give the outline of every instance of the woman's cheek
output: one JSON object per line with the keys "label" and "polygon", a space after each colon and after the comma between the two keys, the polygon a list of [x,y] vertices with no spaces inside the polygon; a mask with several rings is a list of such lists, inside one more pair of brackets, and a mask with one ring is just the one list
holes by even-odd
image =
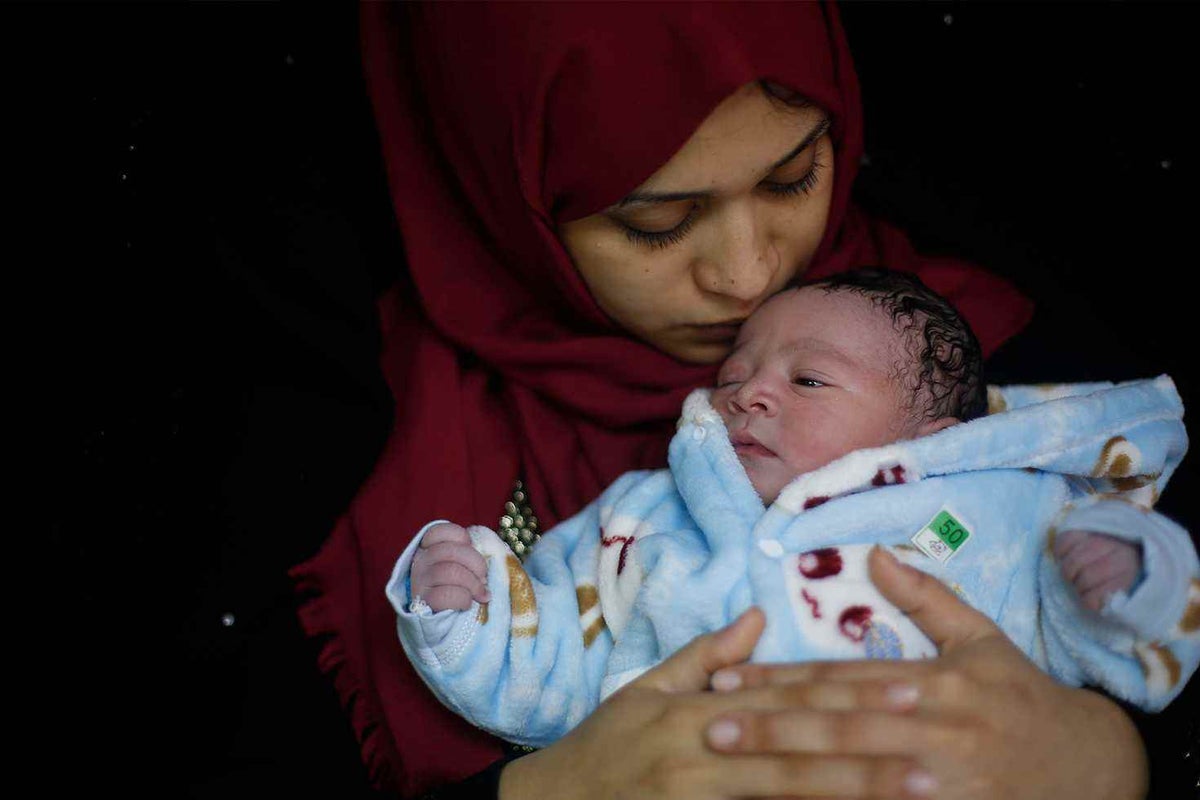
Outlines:
{"label": "woman's cheek", "polygon": [[778,245],[784,276],[783,284],[803,274],[808,270],[824,230],[825,216],[818,207],[814,208],[810,206],[795,210],[782,224],[786,234],[781,237]]}
{"label": "woman's cheek", "polygon": [[807,200],[798,212],[793,230],[795,231],[793,262],[796,266],[794,277],[807,272],[826,232],[834,185],[834,150],[831,140],[826,137],[818,151],[818,159],[822,166],[819,181],[814,192],[808,196]]}

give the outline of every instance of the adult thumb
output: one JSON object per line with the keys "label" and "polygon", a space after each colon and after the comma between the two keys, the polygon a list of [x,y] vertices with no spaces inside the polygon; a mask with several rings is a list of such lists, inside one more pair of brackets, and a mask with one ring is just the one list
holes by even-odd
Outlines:
{"label": "adult thumb", "polygon": [[711,674],[719,669],[744,662],[749,658],[765,626],[765,615],[756,607],[751,607],[729,625],[719,630],[696,638],[669,658],[630,684],[670,692],[702,691],[709,688]]}
{"label": "adult thumb", "polygon": [[910,618],[934,643],[942,653],[968,642],[1002,633],[992,620],[965,603],[943,583],[929,574],[900,562],[888,550],[876,545],[869,554],[868,568],[871,579],[882,595]]}

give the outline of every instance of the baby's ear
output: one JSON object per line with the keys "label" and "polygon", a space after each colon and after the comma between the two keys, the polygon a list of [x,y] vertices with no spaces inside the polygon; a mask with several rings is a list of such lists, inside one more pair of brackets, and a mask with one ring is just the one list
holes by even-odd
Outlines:
{"label": "baby's ear", "polygon": [[953,417],[942,417],[935,420],[930,420],[923,422],[917,427],[916,437],[923,437],[960,423],[960,419]]}

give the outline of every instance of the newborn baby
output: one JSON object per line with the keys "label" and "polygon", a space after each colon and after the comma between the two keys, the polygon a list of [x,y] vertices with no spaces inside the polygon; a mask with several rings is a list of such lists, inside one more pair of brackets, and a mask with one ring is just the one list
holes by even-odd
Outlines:
{"label": "newborn baby", "polygon": [[[763,605],[770,620],[755,659],[933,656],[929,641],[865,581],[864,553],[872,542],[891,544],[903,559],[939,575],[1029,651],[1052,644],[1034,660],[1068,683],[1103,682],[1117,694],[1153,706],[1184,685],[1177,677],[1161,689],[1128,688],[1126,664],[1104,664],[1105,658],[1141,660],[1130,641],[1082,664],[1063,635],[1063,625],[1093,649],[1110,647],[1112,627],[1163,642],[1162,599],[1182,613],[1197,560],[1185,531],[1151,511],[1143,496],[1112,499],[1098,486],[1078,487],[1115,448],[1183,437],[1178,398],[1167,378],[1120,387],[1013,388],[1011,406],[1024,402],[1032,419],[989,418],[978,343],[966,324],[946,301],[906,274],[869,269],[783,291],[745,322],[712,390],[690,396],[671,450],[670,469],[624,475],[595,503],[545,536],[523,568],[490,531],[442,522],[429,525],[400,559],[387,592],[398,614],[402,642],[419,671],[443,701],[479,725],[512,740],[541,745],[567,731],[601,699],[696,635],[726,623],[751,604]],[[1070,465],[1081,453],[1059,453],[1065,418],[1058,410],[1078,394],[1089,397],[1091,418],[1070,414],[1070,433],[1096,431],[1082,447],[1089,469],[1085,476]],[[1111,435],[1130,403],[1154,403],[1173,421],[1149,432],[1132,413],[1121,438]],[[1139,490],[1160,491],[1183,446],[1141,466]],[[1055,584],[1062,619],[1047,636],[1041,607],[1048,582]],[[1143,566],[1142,548],[1172,554],[1176,569],[1154,576]],[[1010,514],[1009,504],[1031,516],[1003,531],[988,518]],[[1040,562],[1049,542],[1059,564],[1048,571]],[[1016,459],[1004,430],[1023,440]],[[1059,645],[1068,664],[1054,664]],[[974,554],[961,543],[979,538]],[[1015,588],[1025,606],[1007,599]],[[755,578],[756,560],[769,565]],[[989,447],[1004,455],[989,462]],[[1040,390],[1046,402],[1028,402]]]}
{"label": "newborn baby", "polygon": [[[816,469],[852,451],[926,435],[987,412],[979,346],[964,320],[942,299],[910,277],[897,273],[879,278],[877,290],[855,285],[853,275],[785,291],[768,301],[742,326],[734,349],[721,367],[711,403],[726,425],[732,445],[756,492],[768,506],[796,476]],[[413,565],[412,590],[435,612],[447,609],[466,610],[474,602],[488,602],[485,564],[462,526],[443,522],[428,529]],[[1059,533],[1054,544],[1065,574],[1090,609],[1099,610],[1108,596],[1131,587],[1141,568],[1138,547],[1120,538],[1080,531]],[[911,316],[918,307],[923,318],[919,326]]]}

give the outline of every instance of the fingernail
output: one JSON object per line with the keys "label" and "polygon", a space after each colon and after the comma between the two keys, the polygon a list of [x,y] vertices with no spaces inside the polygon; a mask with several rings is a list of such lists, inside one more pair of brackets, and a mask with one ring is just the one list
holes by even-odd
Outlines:
{"label": "fingernail", "polygon": [[911,577],[919,575],[921,571],[916,567],[901,560],[891,548],[886,546],[880,546],[880,550],[885,554],[885,559],[898,571]]}
{"label": "fingernail", "polygon": [[712,688],[717,691],[731,691],[740,688],[742,684],[742,678],[736,671],[720,670],[712,674],[711,683]]}
{"label": "fingernail", "polygon": [[490,602],[492,598],[491,592],[485,589],[482,594],[482,598],[481,602],[484,603]]}
{"label": "fingernail", "polygon": [[919,698],[919,691],[916,686],[909,684],[896,684],[888,687],[886,691],[886,697],[889,704],[894,707],[901,708],[907,708],[915,706]]}
{"label": "fingernail", "polygon": [[732,745],[740,738],[740,726],[735,722],[731,720],[719,720],[708,727],[707,733],[709,742],[713,745],[719,747],[727,747]]}
{"label": "fingernail", "polygon": [[935,777],[931,774],[923,770],[915,770],[907,775],[905,779],[905,789],[912,794],[928,796],[933,794],[936,790],[938,785]]}

